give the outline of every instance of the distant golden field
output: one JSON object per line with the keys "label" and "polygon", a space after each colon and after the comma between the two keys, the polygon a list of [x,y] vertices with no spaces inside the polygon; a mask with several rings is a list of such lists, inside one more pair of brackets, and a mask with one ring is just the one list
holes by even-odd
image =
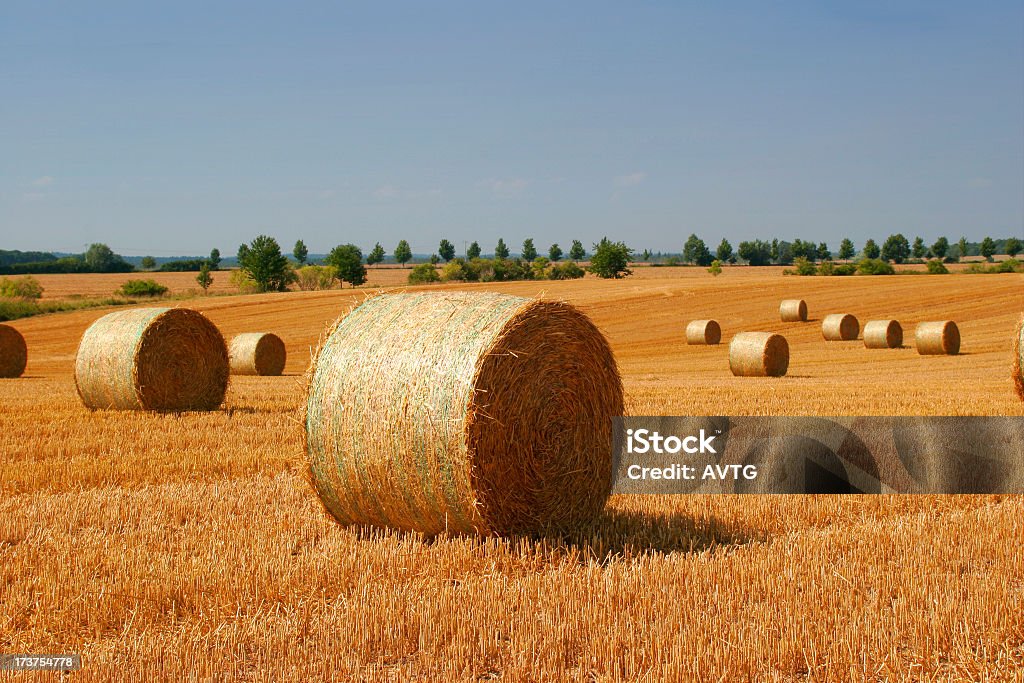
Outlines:
{"label": "distant golden field", "polygon": [[[171,415],[87,411],[74,393],[73,364],[79,337],[104,308],[16,320],[30,347],[25,378],[0,381],[0,652],[82,652],[84,667],[73,680],[589,680],[757,680],[762,681],[1023,680],[1024,660],[1024,496],[614,496],[598,525],[565,539],[436,538],[340,527],[326,516],[302,475],[302,374],[325,326],[374,289],[198,298],[172,303],[202,309],[228,337],[243,331],[275,331],[288,345],[286,377],[235,377],[219,413]],[[1024,306],[1024,274],[811,278],[783,277],[779,268],[728,268],[717,278],[698,268],[639,268],[630,279],[460,286],[571,301],[589,314],[609,339],[619,361],[630,414],[1024,415],[1010,380],[1010,338]],[[964,336],[961,356],[924,358],[911,348],[866,351],[861,342],[823,342],[820,320],[833,311],[902,321],[909,345],[918,321],[954,319]],[[777,330],[791,341],[790,374],[780,379],[734,378],[728,370],[728,339],[745,330]],[[39,276],[48,296],[98,295],[129,276]],[[688,348],[682,334],[688,320],[710,317],[722,323],[723,345]],[[779,299],[806,298],[811,323],[779,323]],[[162,274],[154,278],[184,292],[195,274]],[[399,285],[405,273],[374,270],[373,286]]]}

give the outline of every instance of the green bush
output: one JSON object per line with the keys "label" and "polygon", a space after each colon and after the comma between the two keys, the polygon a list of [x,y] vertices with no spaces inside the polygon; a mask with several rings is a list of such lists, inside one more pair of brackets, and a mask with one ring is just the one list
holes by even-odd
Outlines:
{"label": "green bush", "polygon": [[833,276],[835,273],[835,264],[831,261],[826,260],[821,263],[818,267],[818,271],[820,275],[825,276]]}
{"label": "green bush", "polygon": [[308,265],[300,268],[296,270],[296,282],[300,290],[307,291],[329,290],[335,286],[337,277],[337,269],[332,266],[324,266]]}
{"label": "green bush", "polygon": [[422,284],[438,282],[440,278],[434,265],[430,263],[422,263],[413,267],[409,274],[408,279],[409,284]]}
{"label": "green bush", "polygon": [[939,259],[935,259],[927,261],[927,272],[930,274],[948,274],[949,270],[945,266]]}
{"label": "green bush", "polygon": [[805,257],[797,257],[794,261],[795,271],[797,275],[804,276],[814,276],[817,272],[817,268],[814,263],[810,261]]}
{"label": "green bush", "polygon": [[863,275],[894,275],[895,271],[892,265],[886,261],[875,258],[864,258],[857,265],[858,272]]}
{"label": "green bush", "polygon": [[566,262],[552,266],[547,274],[548,278],[552,280],[565,280],[583,278],[585,275],[585,271],[573,261],[566,261]]}
{"label": "green bush", "polygon": [[159,284],[153,280],[129,280],[123,284],[118,293],[124,296],[133,297],[139,297],[144,296],[153,297],[165,295],[168,291],[167,287]]}
{"label": "green bush", "polygon": [[254,293],[258,291],[258,287],[256,283],[251,277],[247,271],[240,269],[236,269],[231,272],[229,280],[232,285],[238,289],[240,293],[248,294],[249,293]]}
{"label": "green bush", "polygon": [[30,276],[26,276],[13,280],[6,278],[0,279],[0,296],[11,299],[20,299],[26,301],[38,300],[42,297],[43,289],[37,280]]}
{"label": "green bush", "polygon": [[1009,273],[1014,272],[1019,273],[1024,272],[1024,265],[1018,260],[1011,258],[999,263],[998,265],[994,266],[995,272],[1004,273]]}

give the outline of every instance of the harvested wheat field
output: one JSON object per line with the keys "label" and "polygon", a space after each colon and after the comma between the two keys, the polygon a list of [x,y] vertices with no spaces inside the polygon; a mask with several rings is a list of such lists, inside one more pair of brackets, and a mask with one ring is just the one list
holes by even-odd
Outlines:
{"label": "harvested wheat field", "polygon": [[[74,392],[74,354],[84,329],[109,310],[78,311],[16,321],[29,346],[28,367],[21,379],[0,380],[0,652],[82,652],[83,668],[73,680],[561,680],[1020,680],[1024,659],[1024,496],[815,497],[613,496],[597,525],[559,538],[422,537],[416,534],[341,527],[327,515],[304,477],[300,408],[306,391],[302,375],[326,325],[370,290],[200,298],[181,302],[205,313],[227,338],[252,329],[288,330],[284,377],[233,377],[222,410],[206,413],[161,414],[87,410]],[[568,301],[587,314],[608,338],[622,374],[628,414],[1024,415],[1010,374],[1012,337],[1024,305],[1024,275],[784,278],[776,268],[728,268],[715,279],[701,269],[639,268],[631,279],[427,287],[500,292]],[[865,321],[897,319],[910,331],[921,321],[956,319],[963,341],[957,356],[922,356],[910,345],[884,352],[822,340],[821,318],[841,310]],[[783,333],[792,353],[786,377],[734,377],[729,370],[728,341],[737,330]],[[687,320],[717,319],[725,332],[718,346],[687,346],[684,330]],[[807,299],[812,324],[779,322],[779,300]]]}

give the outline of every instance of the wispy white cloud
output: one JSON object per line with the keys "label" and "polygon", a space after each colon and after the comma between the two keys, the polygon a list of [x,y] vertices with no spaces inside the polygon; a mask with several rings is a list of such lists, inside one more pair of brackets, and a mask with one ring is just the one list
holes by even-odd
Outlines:
{"label": "wispy white cloud", "polygon": [[634,187],[644,182],[647,176],[646,172],[633,172],[633,173],[617,176],[613,180],[614,185],[618,187]]}
{"label": "wispy white cloud", "polygon": [[528,179],[517,177],[511,178],[494,178],[482,180],[477,183],[478,187],[487,188],[495,194],[502,196],[514,196],[523,192],[530,182]]}
{"label": "wispy white cloud", "polygon": [[373,193],[373,197],[380,199],[392,199],[398,197],[399,193],[398,189],[394,186],[390,184],[379,186]]}
{"label": "wispy white cloud", "polygon": [[318,193],[318,199],[324,200],[333,198],[336,194],[335,190],[323,190]]}
{"label": "wispy white cloud", "polygon": [[34,179],[31,184],[36,187],[44,187],[52,185],[55,179],[51,176],[47,175]]}

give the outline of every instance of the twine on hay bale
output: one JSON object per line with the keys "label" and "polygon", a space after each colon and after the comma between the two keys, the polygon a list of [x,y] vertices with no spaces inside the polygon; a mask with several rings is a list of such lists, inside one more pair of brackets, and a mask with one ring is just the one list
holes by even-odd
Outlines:
{"label": "twine on hay bale", "polygon": [[729,351],[730,369],[735,376],[781,377],[787,373],[789,361],[789,348],[787,340],[782,335],[766,332],[741,332],[734,336],[730,344]]}
{"label": "twine on hay bale", "polygon": [[530,533],[549,528],[568,528],[596,517],[611,491],[612,418],[623,414],[622,385],[611,349],[601,333],[586,316],[570,305],[489,293],[448,292],[381,295],[368,299],[334,324],[310,368],[305,420],[305,444],[312,483],[326,509],[343,524],[365,524],[434,534],[444,531],[484,534]]}
{"label": "twine on hay bale", "polygon": [[915,340],[918,353],[922,355],[955,355],[959,353],[961,338],[959,330],[955,322],[951,321],[920,322],[916,329]]}
{"label": "twine on hay bale", "polygon": [[108,409],[175,411],[216,409],[222,402],[226,391],[229,371],[227,349],[219,330],[200,312],[182,308],[140,308],[114,312],[100,318],[83,335],[76,358],[75,379],[79,395],[87,408]]}
{"label": "twine on hay bale", "polygon": [[232,374],[243,375],[278,376],[282,374],[286,361],[286,349],[282,340],[276,334],[255,332],[239,334],[232,339],[229,345],[230,370]]}
{"label": "twine on hay bale", "polygon": [[694,345],[716,345],[720,343],[721,337],[721,329],[719,323],[714,320],[696,320],[690,322],[686,328],[686,336],[687,344]]}
{"label": "twine on hay bale", "polygon": [[22,375],[27,364],[27,345],[21,333],[15,328],[5,324],[0,324],[0,378],[16,378]]}
{"label": "twine on hay bale", "polygon": [[1012,366],[1013,380],[1017,395],[1024,402],[1024,318],[1023,316],[1018,324],[1013,344],[1013,357]]}
{"label": "twine on hay bale", "polygon": [[783,300],[780,305],[780,317],[783,322],[806,322],[808,319],[808,311],[806,302],[801,299],[792,299],[788,300]]}
{"label": "twine on hay bale", "polygon": [[895,320],[877,320],[866,322],[863,332],[864,347],[874,349],[899,348],[903,345],[903,330],[899,322]]}
{"label": "twine on hay bale", "polygon": [[850,314],[830,314],[825,317],[822,324],[822,331],[824,339],[828,341],[845,341],[856,340],[860,330],[858,321],[856,317]]}

